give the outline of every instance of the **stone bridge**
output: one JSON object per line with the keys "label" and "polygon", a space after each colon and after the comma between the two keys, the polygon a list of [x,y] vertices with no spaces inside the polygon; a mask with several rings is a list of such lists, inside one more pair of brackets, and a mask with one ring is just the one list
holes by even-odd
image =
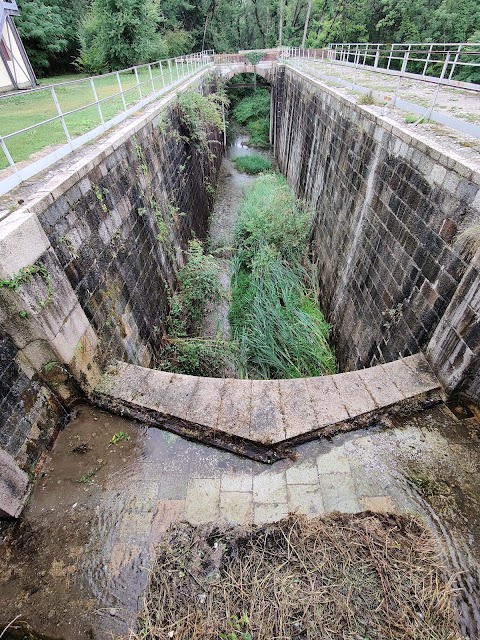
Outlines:
{"label": "stone bridge", "polygon": [[[0,224],[0,511],[17,517],[26,494],[28,471],[32,471],[76,402],[87,399],[104,408],[271,463],[287,454],[295,443],[385,419],[390,412],[410,411],[452,394],[480,401],[480,253],[470,254],[454,241],[462,224],[480,219],[480,169],[420,139],[417,134],[383,118],[300,71],[270,60],[256,65],[256,72],[271,84],[272,143],[277,164],[296,193],[314,212],[311,252],[320,269],[319,291],[329,320],[334,324],[336,350],[342,374],[306,380],[254,381],[195,378],[157,371],[168,305],[190,236],[205,237],[213,199],[209,185],[215,185],[222,156],[221,144],[214,144],[207,160],[175,133],[181,125],[174,95],[167,96],[95,144],[77,152],[44,177],[11,193],[10,214]],[[255,70],[240,60],[217,64],[216,73],[223,78]],[[202,70],[179,89],[211,90],[209,70]],[[221,143],[220,131],[211,134]]]}

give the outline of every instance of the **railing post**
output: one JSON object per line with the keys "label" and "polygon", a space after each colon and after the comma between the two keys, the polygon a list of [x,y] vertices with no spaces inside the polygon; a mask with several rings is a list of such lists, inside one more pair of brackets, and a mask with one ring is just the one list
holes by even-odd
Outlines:
{"label": "railing post", "polygon": [[0,136],[0,146],[2,149],[11,167],[15,173],[18,173],[18,170],[14,161],[5,143],[4,139]]}
{"label": "railing post", "polygon": [[134,68],[135,78],[136,76],[136,81],[140,96],[140,99],[144,98],[143,97],[142,91],[141,89],[139,77],[138,72],[138,70],[136,66]]}
{"label": "railing post", "polygon": [[105,122],[98,97],[94,83],[93,78],[94,77],[90,77],[90,82],[95,101],[96,102],[98,111],[102,125],[106,124],[105,123]]}
{"label": "railing post", "polygon": [[124,111],[127,111],[127,107],[125,98],[123,90],[121,83],[120,75],[118,71],[116,73],[117,81],[119,88],[122,101],[123,105]]}
{"label": "railing post", "polygon": [[178,63],[178,58],[175,58],[176,77],[177,82],[179,78]]}
{"label": "railing post", "polygon": [[460,54],[461,53],[462,45],[463,44],[459,44],[458,47],[455,57],[455,58],[451,67],[450,73],[448,77],[448,80],[451,80]]}
{"label": "railing post", "polygon": [[429,64],[432,51],[433,44],[430,44],[429,50],[427,55],[427,59],[426,59],[422,74],[423,76],[426,75],[426,72],[428,65]]}
{"label": "railing post", "polygon": [[447,52],[445,60],[440,77],[438,81],[433,99],[431,104],[425,115],[418,119],[414,124],[416,125],[420,120],[424,119],[428,120],[432,113],[434,107],[436,103],[442,82],[445,76],[446,71],[448,67],[450,56],[450,52]]}
{"label": "railing post", "polygon": [[65,119],[62,111],[55,91],[52,84],[50,87],[51,94],[59,116],[60,116],[62,124],[68,143],[71,143],[71,137],[69,133]]}
{"label": "railing post", "polygon": [[376,50],[374,64],[374,68],[378,68],[378,64],[380,57],[380,44],[377,44],[377,48]]}
{"label": "railing post", "polygon": [[152,87],[152,93],[156,92],[155,91],[155,87],[154,84],[152,71],[150,62],[149,64],[148,62],[148,69],[151,83]]}
{"label": "railing post", "polygon": [[390,68],[391,61],[392,57],[392,54],[394,45],[393,43],[390,47],[389,55],[388,59],[387,68],[388,71]]}
{"label": "railing post", "polygon": [[162,88],[166,87],[165,86],[165,81],[163,67],[162,61],[160,61],[159,64],[161,77],[162,79]]}
{"label": "railing post", "polygon": [[172,83],[173,79],[171,67],[171,60],[169,59],[168,58],[169,75],[170,76],[169,83]]}

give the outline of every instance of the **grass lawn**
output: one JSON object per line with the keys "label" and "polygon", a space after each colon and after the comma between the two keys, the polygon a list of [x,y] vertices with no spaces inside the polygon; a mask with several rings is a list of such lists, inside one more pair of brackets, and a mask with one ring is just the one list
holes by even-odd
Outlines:
{"label": "grass lawn", "polygon": [[[95,101],[89,78],[83,74],[69,75],[44,78],[39,81],[41,85],[77,80],[75,83],[55,88],[62,112],[85,108],[65,117],[67,126],[72,138],[78,137],[101,123],[97,105],[87,106]],[[21,95],[0,97],[0,135],[4,136],[56,116],[57,112],[50,90],[28,91]],[[50,145],[66,143],[66,138],[61,121],[57,120],[40,127],[15,136],[5,141],[12,158],[17,162],[28,159],[31,155]],[[136,87],[136,78],[133,72],[120,72],[120,81],[125,92],[125,100],[127,107],[132,106],[141,99],[139,88],[144,97],[152,92],[152,83],[154,91],[159,91],[165,84],[169,84],[179,79],[173,63],[170,72],[166,63],[162,63],[162,68],[158,64],[152,67],[152,81],[147,68],[139,69],[140,88]],[[119,91],[117,75],[94,78],[95,88],[99,99],[103,100],[101,107],[105,122],[123,111],[123,103]],[[0,169],[8,168],[8,161],[0,150]],[[184,65],[184,71],[191,71],[192,65]]]}

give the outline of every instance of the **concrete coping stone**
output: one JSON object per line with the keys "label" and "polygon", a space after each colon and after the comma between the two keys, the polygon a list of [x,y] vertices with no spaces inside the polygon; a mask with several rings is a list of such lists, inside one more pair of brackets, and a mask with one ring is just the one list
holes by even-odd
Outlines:
{"label": "concrete coping stone", "polygon": [[[322,90],[330,95],[346,106],[362,113],[376,124],[418,150],[427,155],[432,155],[436,161],[444,166],[449,170],[453,170],[471,181],[480,184],[480,172],[477,166],[471,161],[460,156],[452,151],[445,152],[440,145],[436,145],[433,141],[426,144],[425,141],[414,135],[414,133],[399,126],[398,122],[392,120],[387,117],[382,117],[365,107],[356,103],[352,97],[345,96],[326,84],[320,79],[311,76],[307,73],[289,65],[282,65],[287,69],[314,85],[321,86]],[[434,154],[430,154],[433,150]]]}
{"label": "concrete coping stone", "polygon": [[335,425],[360,422],[367,416],[374,416],[391,407],[409,406],[412,399],[429,397],[433,393],[440,391],[440,386],[423,354],[419,353],[396,361],[361,370],[314,378],[283,380],[248,380],[201,377],[163,372],[117,361],[104,375],[94,394],[103,406],[111,406],[113,411],[122,411],[122,407],[134,407],[137,415],[142,415],[142,409],[159,417],[158,425],[162,426],[162,420],[173,418],[192,425],[200,431],[205,430],[221,439],[222,434],[230,438],[240,439],[263,446],[276,446],[284,442],[318,437]]}

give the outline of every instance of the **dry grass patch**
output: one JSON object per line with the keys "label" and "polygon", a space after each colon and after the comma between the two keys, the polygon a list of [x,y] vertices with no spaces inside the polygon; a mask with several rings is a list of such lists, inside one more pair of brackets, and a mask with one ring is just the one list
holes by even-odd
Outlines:
{"label": "dry grass patch", "polygon": [[388,639],[443,640],[460,638],[451,609],[452,587],[444,581],[436,546],[432,537],[419,521],[412,517],[367,513],[360,514],[336,514],[320,519],[310,520],[300,516],[292,516],[277,523],[261,526],[223,528],[213,525],[196,527],[183,523],[172,527],[158,548],[136,633],[131,633],[131,639],[248,640],[298,639],[361,640]]}

